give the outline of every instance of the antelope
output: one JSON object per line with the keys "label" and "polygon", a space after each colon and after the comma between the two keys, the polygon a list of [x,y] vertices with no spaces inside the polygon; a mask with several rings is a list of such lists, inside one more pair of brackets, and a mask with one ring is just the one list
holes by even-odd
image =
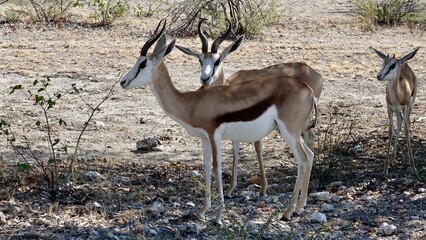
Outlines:
{"label": "antelope", "polygon": [[[376,49],[372,48],[379,57],[384,60],[383,67],[376,76],[379,81],[387,81],[386,92],[386,97],[389,126],[388,134],[387,157],[384,164],[384,176],[388,175],[389,164],[394,162],[396,154],[399,137],[401,130],[402,122],[404,122],[405,138],[407,145],[409,162],[412,169],[416,171],[410,140],[410,114],[413,108],[417,90],[417,84],[416,77],[413,71],[407,63],[407,61],[414,57],[419,48],[417,48],[400,59],[386,55]],[[396,114],[397,126],[395,142],[393,148],[392,154],[390,154],[391,145],[394,133],[393,114]]]}
{"label": "antelope", "polygon": [[[204,220],[206,211],[211,207],[211,189],[212,159],[215,166],[218,193],[220,202],[215,222],[220,225],[225,207],[222,180],[221,140],[226,139],[243,142],[252,142],[261,139],[274,130],[279,129],[281,135],[289,145],[297,161],[297,178],[290,202],[281,219],[286,220],[290,219],[292,214],[301,212],[306,204],[307,195],[314,154],[301,138],[301,131],[306,127],[305,123],[311,116],[314,106],[315,99],[311,88],[305,84],[293,78],[283,76],[258,78],[249,82],[243,81],[227,86],[206,86],[194,91],[180,92],[173,84],[167,68],[162,59],[172,51],[175,45],[175,38],[168,45],[164,31],[166,22],[164,18],[159,23],[154,33],[142,47],[140,55],[135,64],[123,77],[120,82],[122,88],[127,89],[148,85],[165,113],[180,124],[190,135],[200,138],[203,146],[203,165],[205,173],[205,193],[202,207],[196,215]],[[156,41],[157,43],[152,53],[148,55],[148,50]]]}
{"label": "antelope", "polygon": [[[227,31],[213,41],[210,53],[208,50],[208,40],[202,30],[202,23],[207,20],[203,18],[198,22],[198,34],[201,41],[201,53],[195,51],[188,48],[177,45],[175,46],[185,54],[198,58],[201,65],[201,82],[202,86],[210,85],[215,86],[235,83],[238,81],[248,81],[253,79],[271,76],[287,76],[295,78],[307,84],[313,89],[316,100],[320,97],[324,80],[321,75],[305,63],[297,62],[283,63],[274,65],[261,69],[241,70],[234,73],[226,80],[223,68],[223,64],[224,60],[228,54],[238,49],[245,37],[241,36],[227,47],[219,55],[218,50],[220,45],[230,34],[232,30],[232,23],[227,19],[228,25]],[[258,159],[260,173],[261,187],[259,195],[266,196],[267,179],[265,174],[262,147],[262,140],[254,142],[255,149]],[[233,191],[237,185],[237,178],[239,155],[239,142],[233,141],[233,163],[231,179],[231,184],[224,196],[230,198]],[[314,129],[307,130],[302,133],[308,145],[312,150],[314,143]]]}

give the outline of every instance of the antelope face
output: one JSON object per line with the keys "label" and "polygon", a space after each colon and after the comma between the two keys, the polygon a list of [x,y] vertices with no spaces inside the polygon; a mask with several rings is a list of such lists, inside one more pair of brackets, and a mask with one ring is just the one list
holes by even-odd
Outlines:
{"label": "antelope face", "polygon": [[121,87],[125,89],[129,89],[137,87],[146,85],[150,83],[152,76],[153,62],[148,58],[144,56],[140,56],[133,68],[130,69],[124,76],[120,83]]}
{"label": "antelope face", "polygon": [[387,55],[371,47],[380,58],[384,60],[383,68],[382,69],[377,75],[377,79],[381,81],[391,81],[397,78],[397,77],[400,73],[402,68],[406,62],[415,56],[419,48],[420,47],[417,48],[400,59],[396,59],[394,54],[392,58],[391,58]]}
{"label": "antelope face", "polygon": [[214,83],[219,77],[219,69],[221,66],[220,55],[217,53],[213,53],[207,52],[209,53],[200,54],[199,59],[201,66],[201,75],[200,79],[202,85],[210,85]]}
{"label": "antelope face", "polygon": [[399,70],[400,66],[399,60],[398,60],[394,58],[386,58],[384,62],[383,67],[379,73],[377,75],[377,79],[381,81],[390,81],[396,78],[396,77],[398,73],[398,68]]}

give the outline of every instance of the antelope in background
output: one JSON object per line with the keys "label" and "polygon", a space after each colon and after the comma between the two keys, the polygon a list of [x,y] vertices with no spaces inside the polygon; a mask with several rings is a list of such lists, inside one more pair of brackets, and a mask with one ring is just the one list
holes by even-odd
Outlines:
{"label": "antelope in background", "polygon": [[[202,24],[207,19],[200,19],[198,26],[198,34],[201,41],[201,53],[192,50],[188,48],[177,45],[176,47],[184,53],[191,56],[197,57],[201,65],[201,85],[206,86],[211,85],[216,86],[235,83],[239,81],[248,81],[254,79],[273,76],[286,76],[295,78],[307,84],[312,88],[317,99],[320,97],[324,80],[321,75],[305,63],[297,62],[283,63],[270,66],[262,69],[242,70],[233,73],[226,81],[222,63],[228,54],[238,49],[244,38],[243,36],[240,37],[223,50],[222,53],[218,53],[218,48],[223,41],[228,38],[232,30],[232,23],[227,19],[228,25],[227,31],[212,42],[210,53],[208,50],[208,40],[202,30]],[[265,174],[262,147],[262,142],[261,140],[254,143],[258,159],[260,171],[260,177],[261,183],[260,196],[266,196],[267,179]],[[239,155],[239,142],[233,141],[233,169],[231,177],[231,184],[225,195],[229,198],[237,185],[237,178]],[[315,137],[313,128],[308,131],[303,131],[304,138],[310,148],[313,149],[314,141]]]}
{"label": "antelope in background", "polygon": [[[190,135],[200,138],[203,146],[203,153],[205,176],[205,195],[202,207],[198,213],[199,218],[204,218],[206,212],[211,206],[211,173],[212,157],[215,167],[220,204],[215,222],[221,225],[221,220],[224,210],[224,198],[222,184],[221,139],[227,139],[242,142],[252,142],[261,139],[276,129],[279,129],[281,135],[288,144],[297,161],[297,178],[290,202],[282,217],[285,220],[289,219],[294,211],[300,212],[306,204],[307,195],[314,154],[308,147],[301,138],[301,133],[304,128],[314,109],[315,97],[310,87],[294,78],[282,76],[274,76],[261,78],[250,81],[240,81],[231,85],[200,88],[196,91],[182,92],[178,91],[172,82],[167,68],[162,60],[167,55],[174,49],[175,39],[167,45],[166,37],[163,33],[165,26],[164,18],[158,25],[154,33],[144,45],[134,67],[129,70],[121,80],[120,84],[125,89],[148,85],[165,113],[187,130]],[[148,54],[148,50],[156,41],[157,43],[153,53]]]}
{"label": "antelope in background", "polygon": [[[404,121],[405,139],[407,144],[408,158],[411,168],[416,171],[415,165],[413,157],[410,139],[410,114],[414,105],[417,89],[417,84],[416,77],[413,71],[406,62],[414,57],[419,48],[417,48],[400,59],[395,58],[395,54],[392,58],[373,48],[372,48],[379,57],[385,61],[382,68],[377,75],[377,79],[380,81],[387,81],[386,92],[386,97],[388,117],[389,123],[388,138],[387,157],[384,165],[384,174],[387,175],[388,173],[389,164],[394,162],[396,155],[397,147],[402,124]],[[393,148],[392,155],[390,151],[394,133],[393,114],[396,114],[397,126],[395,142]]]}

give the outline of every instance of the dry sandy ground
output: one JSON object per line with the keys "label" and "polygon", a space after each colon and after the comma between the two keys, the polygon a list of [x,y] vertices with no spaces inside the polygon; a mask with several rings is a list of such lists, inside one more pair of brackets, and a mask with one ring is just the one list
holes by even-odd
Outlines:
{"label": "dry sandy ground", "polygon": [[[426,131],[423,127],[426,123],[426,98],[424,82],[426,78],[426,35],[424,30],[405,26],[389,28],[377,28],[372,31],[366,31],[363,22],[354,17],[351,1],[333,1],[329,0],[302,2],[281,0],[287,12],[279,25],[266,29],[263,36],[247,39],[239,49],[228,57],[224,67],[227,75],[240,69],[259,68],[280,62],[301,61],[305,62],[321,73],[326,80],[320,102],[321,120],[320,127],[323,131],[332,125],[337,130],[347,130],[349,122],[354,124],[353,139],[361,139],[366,150],[364,156],[370,156],[371,163],[363,163],[365,158],[353,158],[353,164],[377,167],[372,171],[381,172],[383,158],[373,157],[385,154],[386,133],[385,84],[376,80],[375,76],[381,66],[381,60],[368,48],[372,46],[384,52],[401,56],[417,47],[421,48],[410,64],[417,74],[419,85],[415,108],[411,116],[413,141],[416,161],[424,168]],[[84,102],[69,91],[71,84],[83,87],[83,99],[92,104],[98,103],[107,93],[119,76],[133,66],[141,47],[161,16],[142,19],[129,16],[115,22],[111,28],[87,28],[64,25],[48,27],[38,24],[27,26],[20,24],[5,24],[0,26],[0,75],[1,87],[0,118],[8,120],[17,136],[26,135],[33,149],[46,153],[45,138],[34,125],[41,113],[22,90],[9,96],[10,87],[16,84],[23,84],[27,89],[32,81],[46,74],[52,77],[52,90],[67,93],[51,113],[54,118],[62,117],[68,124],[65,130],[56,132],[62,144],[73,145],[81,128],[87,119],[88,109]],[[82,159],[91,160],[107,159],[114,162],[136,162],[144,166],[155,166],[178,162],[192,166],[201,166],[201,146],[199,140],[190,136],[177,123],[166,117],[147,87],[126,91],[117,86],[111,98],[102,105],[81,144]],[[174,50],[165,60],[175,85],[182,91],[198,89],[199,84],[199,67],[197,60]],[[294,161],[276,134],[271,134],[265,141],[266,163],[267,171],[274,172],[279,167],[293,178],[296,173]],[[161,152],[138,153],[135,149],[136,141],[149,136],[155,136],[162,140],[165,149]],[[257,170],[252,146],[242,145],[241,172],[249,177],[255,175]],[[6,166],[15,164],[19,159],[7,144],[5,139],[0,138],[0,158]],[[419,230],[405,237],[425,237],[425,205],[422,200],[419,209]],[[195,49],[201,48],[197,38],[179,38],[176,43]],[[224,163],[228,173],[231,163],[230,144],[225,144]],[[328,125],[332,113],[338,113],[333,118],[343,121]],[[377,237],[376,235],[345,235],[354,238]],[[397,179],[404,178],[407,172],[402,171],[401,175],[392,176]],[[198,198],[192,200],[198,208],[201,204]],[[309,231],[314,234],[318,227],[311,227]],[[426,187],[420,181],[415,187]],[[411,191],[415,188],[401,189],[401,191]],[[231,42],[222,43],[222,48]],[[398,238],[397,234],[388,238]],[[294,227],[296,232],[303,231]],[[348,179],[331,179],[335,181]]]}

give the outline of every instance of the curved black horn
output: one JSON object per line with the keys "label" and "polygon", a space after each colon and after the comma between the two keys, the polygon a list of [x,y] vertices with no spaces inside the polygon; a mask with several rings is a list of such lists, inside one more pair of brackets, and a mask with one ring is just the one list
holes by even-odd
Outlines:
{"label": "curved black horn", "polygon": [[[141,56],[146,56],[149,48],[152,46],[154,42],[156,42],[161,35],[164,31],[166,23],[166,19],[162,19],[157,26],[154,32],[150,37],[146,43],[144,45],[141,50]],[[158,32],[159,29],[162,24],[161,30]]]}
{"label": "curved black horn", "polygon": [[203,18],[201,19],[200,20],[198,26],[198,32],[202,45],[202,53],[206,53],[208,50],[208,43],[207,39],[205,35],[202,31],[201,27],[203,22],[208,19]]}
{"label": "curved black horn", "polygon": [[214,41],[212,44],[211,48],[211,52],[213,53],[217,53],[219,45],[229,36],[232,30],[232,24],[230,20],[226,19],[226,20],[228,23],[228,27],[227,31],[216,39]]}

